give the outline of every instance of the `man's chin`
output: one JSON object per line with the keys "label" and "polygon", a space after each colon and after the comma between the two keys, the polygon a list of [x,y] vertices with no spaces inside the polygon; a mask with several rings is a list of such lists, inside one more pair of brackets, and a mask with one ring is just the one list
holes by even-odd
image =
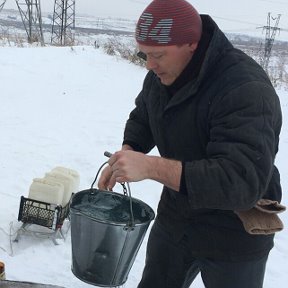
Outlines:
{"label": "man's chin", "polygon": [[161,83],[166,86],[170,86],[173,82],[172,80],[164,77],[160,77],[158,76],[160,80]]}

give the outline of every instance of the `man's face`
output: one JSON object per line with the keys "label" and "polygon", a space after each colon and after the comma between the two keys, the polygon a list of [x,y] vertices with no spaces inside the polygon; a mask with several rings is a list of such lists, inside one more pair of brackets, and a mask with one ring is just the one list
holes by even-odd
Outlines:
{"label": "man's face", "polygon": [[153,71],[159,78],[162,84],[168,86],[172,84],[178,77],[190,61],[197,46],[197,42],[192,44],[175,45],[169,46],[149,46],[138,44],[139,51],[145,54],[146,58],[146,68]]}

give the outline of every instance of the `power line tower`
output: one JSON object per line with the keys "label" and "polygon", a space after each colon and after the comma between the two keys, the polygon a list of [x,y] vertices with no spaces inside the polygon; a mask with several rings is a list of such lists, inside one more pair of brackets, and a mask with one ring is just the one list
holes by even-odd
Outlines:
{"label": "power line tower", "polygon": [[53,22],[52,29],[51,44],[56,45],[65,46],[74,44],[74,40],[75,18],[75,0],[55,0],[54,7]]}
{"label": "power line tower", "polygon": [[42,28],[42,20],[41,13],[40,0],[16,0],[16,3],[21,16],[22,21],[28,37],[28,42],[31,43],[36,42],[40,42],[42,46],[43,44],[44,46],[44,40]]}
{"label": "power line tower", "polygon": [[[261,65],[267,73],[267,70],[270,58],[272,48],[276,34],[277,31],[280,31],[280,28],[278,28],[279,23],[281,15],[282,14],[278,14],[277,18],[275,18],[271,17],[271,13],[269,11],[267,18],[267,25],[262,27],[262,28],[266,30],[266,33],[264,51],[262,57],[260,60],[260,63]],[[273,27],[271,25],[271,19],[276,22],[275,23]]]}
{"label": "power line tower", "polygon": [[1,2],[3,3],[1,4],[0,5],[0,12],[1,12],[7,0],[5,0]]}

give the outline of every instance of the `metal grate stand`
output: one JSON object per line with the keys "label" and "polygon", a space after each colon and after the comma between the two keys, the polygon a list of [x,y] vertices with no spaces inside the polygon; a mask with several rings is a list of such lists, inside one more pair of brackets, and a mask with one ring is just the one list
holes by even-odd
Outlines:
{"label": "metal grate stand", "polygon": [[[19,229],[18,229],[16,237],[14,241],[17,242],[19,241],[21,234],[30,233],[40,235],[51,238],[51,239],[55,245],[58,245],[56,238],[60,238],[65,239],[64,235],[61,229],[66,218],[70,219],[69,218],[70,206],[70,202],[64,207],[57,205],[39,201],[37,200],[26,198],[22,195],[21,198],[18,217],[18,221],[22,221],[23,223]],[[28,228],[37,225],[39,229],[33,230]],[[40,229],[40,226],[47,228],[46,231]]]}

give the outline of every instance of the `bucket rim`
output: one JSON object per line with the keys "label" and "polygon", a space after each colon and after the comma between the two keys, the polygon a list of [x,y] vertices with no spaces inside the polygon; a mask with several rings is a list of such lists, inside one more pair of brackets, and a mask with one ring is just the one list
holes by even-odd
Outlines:
{"label": "bucket rim", "polygon": [[[82,190],[74,194],[71,200],[70,207],[70,212],[71,216],[74,212],[77,215],[81,215],[86,217],[98,223],[109,224],[115,226],[131,227],[140,226],[144,225],[148,223],[148,224],[155,219],[155,213],[152,207],[143,201],[137,198],[119,193],[117,192],[106,190],[102,190],[94,188],[87,188],[89,189]],[[118,196],[122,198],[124,197],[131,198],[132,202],[134,201],[139,204],[140,204],[146,208],[149,212],[149,219],[145,221],[141,221],[141,223],[134,223],[133,226],[128,222],[124,222],[126,223],[115,221],[98,219],[87,214],[74,207],[73,206],[73,199],[76,199],[77,195],[89,193],[89,190],[91,193],[91,191],[99,193],[104,193],[106,194]]]}
{"label": "bucket rim", "polygon": [[148,224],[155,219],[155,214],[153,210],[153,217],[149,217],[149,220],[145,221],[141,221],[141,223],[135,223],[135,221],[133,226],[132,225],[130,226],[130,223],[128,222],[122,223],[124,222],[119,222],[108,220],[103,220],[92,217],[87,214],[84,213],[79,210],[74,208],[70,208],[71,212],[73,210],[75,210],[75,215],[79,215],[84,216],[95,222],[103,224],[107,224],[111,225],[116,226],[130,227],[143,226],[143,225]]}

